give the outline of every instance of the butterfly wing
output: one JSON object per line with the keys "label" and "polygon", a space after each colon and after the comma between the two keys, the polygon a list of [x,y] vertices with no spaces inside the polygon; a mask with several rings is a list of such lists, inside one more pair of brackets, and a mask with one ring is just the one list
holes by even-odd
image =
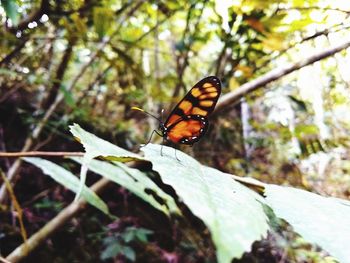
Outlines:
{"label": "butterfly wing", "polygon": [[170,140],[175,143],[180,143],[190,145],[194,144],[196,142],[204,135],[208,128],[208,122],[207,117],[198,115],[187,115],[186,117],[180,118],[175,122],[170,125],[167,130],[169,131],[166,134],[167,138],[166,139]]}
{"label": "butterfly wing", "polygon": [[214,109],[220,95],[221,91],[221,82],[216,76],[210,76],[203,79],[193,86],[192,88],[186,95],[175,107],[172,111],[167,119],[164,124],[166,128],[170,128],[172,124],[173,124],[180,120],[187,121],[185,116],[193,115],[197,115],[205,117],[209,115]]}

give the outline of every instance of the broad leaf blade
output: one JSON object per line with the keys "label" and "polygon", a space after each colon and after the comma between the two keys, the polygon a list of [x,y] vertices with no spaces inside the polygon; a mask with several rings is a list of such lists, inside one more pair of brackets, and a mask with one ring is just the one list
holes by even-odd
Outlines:
{"label": "broad leaf blade", "polygon": [[[79,189],[79,183],[80,183],[79,179],[70,172],[58,165],[49,161],[39,158],[31,157],[22,158],[26,161],[36,166],[42,170],[46,175],[48,175],[57,182],[74,192],[77,193]],[[108,208],[104,201],[99,198],[93,191],[84,185],[82,190],[81,195],[88,203],[94,206],[106,214],[109,214]]]}
{"label": "broad leaf blade", "polygon": [[[177,206],[173,198],[167,194],[161,189],[150,179],[142,172],[136,169],[131,168],[121,163],[112,164],[104,161],[93,160],[87,164],[87,165],[90,170],[101,175],[110,180],[122,186],[142,199],[157,209],[163,212],[168,215],[171,213],[175,213],[180,214],[180,211]],[[159,203],[151,194],[146,192],[150,190],[158,196],[166,205]],[[82,164],[83,159],[81,158],[70,158]]]}
{"label": "broad leaf blade", "polygon": [[124,162],[133,160],[142,159],[142,158],[135,154],[112,144],[109,142],[97,137],[97,136],[82,129],[78,124],[73,124],[75,125],[70,126],[70,131],[80,143],[82,143],[85,149],[84,162],[82,165],[80,175],[80,187],[78,193],[77,191],[76,199],[80,198],[81,190],[85,184],[86,178],[87,166],[92,159],[96,157],[101,156],[108,160],[119,161],[124,161]]}
{"label": "broad leaf blade", "polygon": [[145,156],[153,165],[153,169],[159,173],[164,183],[171,185],[175,190],[177,194],[195,215],[201,219],[210,230],[214,243],[217,249],[217,257],[219,262],[231,262],[232,258],[240,258],[245,251],[250,251],[252,243],[266,235],[268,228],[267,219],[261,204],[264,200],[254,192],[233,180],[231,176],[214,169],[203,166],[194,159],[179,151],[176,152],[181,162],[176,160],[173,148],[165,147],[163,149],[164,156],[160,156],[160,146],[150,144],[141,149],[145,152]]}
{"label": "broad leaf blade", "polygon": [[273,209],[276,216],[286,220],[294,229],[298,233],[305,239],[320,246],[341,262],[346,263],[350,263],[350,251],[349,247],[350,241],[350,202],[345,200],[323,197],[319,195],[302,190],[289,187],[283,187],[275,185],[267,185],[265,189],[266,200],[268,205]]}
{"label": "broad leaf blade", "polygon": [[102,156],[109,160],[117,161],[121,161],[125,162],[133,160],[142,160],[142,157],[110,143],[110,142],[104,140],[82,129],[78,124],[70,125],[70,130],[74,137],[78,139],[80,143],[82,143],[85,149],[87,155],[91,158],[97,157],[98,156]]}

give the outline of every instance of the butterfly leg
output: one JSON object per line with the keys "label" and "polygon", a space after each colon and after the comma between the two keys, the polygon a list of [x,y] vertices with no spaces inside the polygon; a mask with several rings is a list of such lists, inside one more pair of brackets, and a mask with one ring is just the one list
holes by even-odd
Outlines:
{"label": "butterfly leg", "polygon": [[150,136],[150,137],[147,142],[144,146],[148,145],[150,143],[153,136],[154,132],[156,132],[156,130],[153,130]]}
{"label": "butterfly leg", "polygon": [[158,130],[154,130],[155,132],[158,136],[163,137],[163,136]]}
{"label": "butterfly leg", "polygon": [[147,142],[144,146],[148,145],[150,143],[154,133],[155,133],[160,136],[162,136],[157,130],[153,130],[150,136],[150,137]]}

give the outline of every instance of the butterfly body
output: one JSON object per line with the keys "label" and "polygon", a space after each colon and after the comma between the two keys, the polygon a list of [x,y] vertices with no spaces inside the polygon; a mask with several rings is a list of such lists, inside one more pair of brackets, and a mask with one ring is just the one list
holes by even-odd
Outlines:
{"label": "butterfly body", "polygon": [[164,123],[160,121],[159,129],[164,140],[172,141],[174,143],[179,143],[188,145],[192,145],[200,140],[209,127],[208,116],[214,109],[219,97],[221,93],[221,82],[216,76],[211,76],[203,79],[196,84],[174,108]]}

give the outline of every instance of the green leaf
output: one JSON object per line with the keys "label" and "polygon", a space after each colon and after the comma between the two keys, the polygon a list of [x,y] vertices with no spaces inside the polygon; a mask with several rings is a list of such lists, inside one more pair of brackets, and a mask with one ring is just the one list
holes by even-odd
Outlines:
{"label": "green leaf", "polygon": [[135,233],[138,240],[144,243],[148,242],[148,235],[154,234],[153,233],[153,231],[143,228],[138,228],[137,230],[136,228],[136,233]]}
{"label": "green leaf", "polygon": [[266,235],[268,229],[267,218],[264,212],[262,205],[264,201],[259,195],[242,185],[238,183],[228,174],[223,173],[217,170],[203,166],[195,160],[182,152],[177,151],[177,155],[180,161],[176,160],[173,148],[163,146],[163,156],[160,155],[160,145],[149,144],[141,149],[145,152],[145,156],[153,165],[153,169],[159,173],[164,183],[172,186],[175,190],[177,194],[194,214],[202,220],[210,230],[213,240],[217,250],[217,256],[218,262],[230,262],[234,258],[240,258],[244,252],[250,251],[253,242],[260,239]]}
{"label": "green leaf", "polygon": [[15,71],[3,68],[0,68],[0,75],[4,75],[6,77],[16,78],[19,74],[16,72]]}
{"label": "green leaf", "polygon": [[95,30],[99,37],[101,39],[113,29],[114,16],[113,9],[112,11],[110,7],[94,7],[93,10],[93,21]]}
{"label": "green leaf", "polygon": [[87,24],[87,18],[82,18],[78,13],[74,13],[70,15],[70,17],[74,24],[74,34],[83,38],[85,38],[87,34],[87,27],[86,22]]}
{"label": "green leaf", "polygon": [[122,251],[123,255],[128,259],[134,262],[136,258],[136,256],[135,252],[131,247],[127,246],[123,246]]}
{"label": "green leaf", "polygon": [[135,238],[135,229],[134,227],[130,227],[128,228],[127,228],[125,232],[121,234],[123,240],[127,243],[128,243],[134,240]]}
{"label": "green leaf", "polygon": [[125,232],[121,234],[122,238],[126,244],[136,240],[144,243],[148,242],[148,235],[150,235],[154,232],[148,229],[132,227],[128,227],[125,231]]}
{"label": "green leaf", "polygon": [[105,250],[102,251],[100,258],[103,260],[110,259],[108,258],[113,258],[118,255],[118,254],[122,252],[122,247],[119,242],[116,241],[116,242],[107,246]]}
{"label": "green leaf", "polygon": [[[46,175],[48,175],[57,182],[74,192],[77,193],[79,188],[79,179],[70,172],[58,165],[49,161],[40,158],[32,157],[22,158],[26,161],[36,166],[42,170]],[[108,208],[104,201],[99,198],[93,191],[84,185],[81,195],[87,202],[100,210],[106,214],[109,214]]]}
{"label": "green leaf", "polygon": [[296,125],[295,130],[295,134],[297,138],[302,138],[306,136],[314,135],[318,135],[319,133],[319,129],[316,125],[312,124],[311,125],[303,124],[299,124],[301,125]]}
{"label": "green leaf", "polygon": [[87,174],[88,170],[87,164],[92,161],[92,157],[85,153],[83,159],[83,161],[81,167],[79,176],[80,180],[78,192],[76,192],[76,195],[74,201],[78,201],[78,200],[80,197],[84,187],[86,183]]}
{"label": "green leaf", "polygon": [[350,202],[345,200],[323,197],[319,195],[302,190],[288,187],[283,187],[275,185],[267,185],[265,189],[266,200],[268,205],[273,209],[276,216],[287,221],[294,229],[298,233],[306,240],[310,242],[315,243],[320,246],[338,260],[343,263],[350,263],[350,251],[349,247],[350,241]]}
{"label": "green leaf", "polygon": [[129,161],[142,158],[135,154],[112,144],[106,141],[101,139],[94,135],[83,130],[79,125],[75,124],[69,127],[71,132],[84,146],[86,152],[84,156],[84,161],[82,164],[80,175],[80,187],[75,199],[77,200],[80,196],[83,186],[85,186],[87,166],[91,161],[94,158],[98,156],[104,156],[106,159],[116,161]]}
{"label": "green leaf", "polygon": [[1,0],[1,4],[3,7],[6,13],[6,16],[11,19],[13,25],[16,27],[19,21],[18,4],[17,6],[16,0]]}
{"label": "green leaf", "polygon": [[102,156],[109,160],[116,161],[123,161],[142,160],[143,158],[133,153],[114,145],[109,142],[99,138],[93,134],[86,131],[81,128],[78,124],[70,125],[70,131],[78,141],[82,143],[89,158],[93,158],[98,156]]}
{"label": "green leaf", "polygon": [[[173,198],[167,194],[142,172],[136,169],[131,168],[121,163],[117,163],[113,164],[103,161],[93,160],[87,164],[88,169],[103,176],[108,179],[122,186],[142,199],[157,209],[163,212],[168,215],[172,213],[180,214],[180,211],[175,202]],[[164,203],[164,204],[159,203],[149,192],[150,190],[159,197]],[[72,160],[82,163],[83,158],[79,158],[73,157]]]}
{"label": "green leaf", "polygon": [[75,106],[75,101],[73,97],[72,92],[67,90],[66,85],[64,85],[64,84],[60,86],[60,92],[62,92],[64,96],[65,103],[70,107],[74,108]]}
{"label": "green leaf", "polygon": [[35,203],[33,207],[37,209],[54,209],[56,211],[61,211],[63,207],[63,204],[60,202],[55,201],[50,199],[46,197],[39,201],[40,202]]}

